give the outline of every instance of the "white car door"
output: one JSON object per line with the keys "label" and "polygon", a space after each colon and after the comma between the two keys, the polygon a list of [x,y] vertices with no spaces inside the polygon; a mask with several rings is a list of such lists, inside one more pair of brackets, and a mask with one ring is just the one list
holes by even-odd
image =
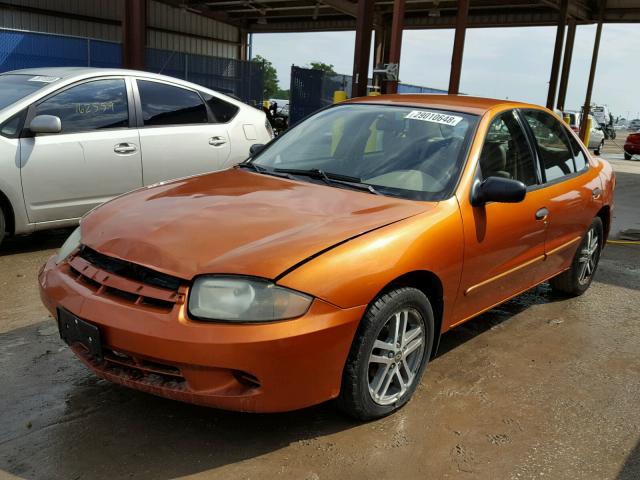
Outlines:
{"label": "white car door", "polygon": [[231,146],[226,125],[214,122],[200,94],[194,90],[156,80],[137,78],[137,84],[140,107],[139,134],[142,149],[143,181],[147,185],[166,180],[219,170],[227,167]]}
{"label": "white car door", "polygon": [[142,186],[141,156],[137,128],[130,128],[130,114],[133,110],[133,103],[128,94],[125,78],[111,77],[86,81],[55,93],[31,106],[27,123],[36,115],[55,115],[61,119],[62,132],[54,134],[40,134],[20,139],[20,163],[23,192],[29,221],[33,223],[47,222],[77,218],[96,206],[115,196]]}

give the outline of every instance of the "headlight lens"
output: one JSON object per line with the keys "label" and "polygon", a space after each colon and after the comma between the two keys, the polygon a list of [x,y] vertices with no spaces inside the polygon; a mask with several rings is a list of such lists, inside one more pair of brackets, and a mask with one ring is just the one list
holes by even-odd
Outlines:
{"label": "headlight lens", "polygon": [[205,276],[196,279],[191,290],[189,300],[189,313],[198,319],[243,322],[261,322],[288,319],[303,315],[308,309],[312,301],[312,297],[289,289],[278,286],[266,280],[242,277],[222,276]]}
{"label": "headlight lens", "polygon": [[67,239],[59,250],[56,259],[56,264],[59,264],[66,260],[72,252],[76,250],[81,244],[81,231],[79,226],[71,234]]}

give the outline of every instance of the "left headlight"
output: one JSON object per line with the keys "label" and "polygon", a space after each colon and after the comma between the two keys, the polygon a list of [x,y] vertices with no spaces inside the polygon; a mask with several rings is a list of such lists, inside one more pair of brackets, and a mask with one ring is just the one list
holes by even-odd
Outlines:
{"label": "left headlight", "polygon": [[278,286],[269,281],[255,278],[224,276],[203,276],[196,279],[191,289],[189,299],[189,313],[197,319],[238,322],[262,322],[288,319],[300,316],[306,313],[312,301],[312,297],[299,292]]}
{"label": "left headlight", "polygon": [[67,239],[59,250],[56,259],[56,264],[59,264],[66,260],[72,252],[76,250],[81,244],[81,232],[80,227],[77,227],[71,234]]}

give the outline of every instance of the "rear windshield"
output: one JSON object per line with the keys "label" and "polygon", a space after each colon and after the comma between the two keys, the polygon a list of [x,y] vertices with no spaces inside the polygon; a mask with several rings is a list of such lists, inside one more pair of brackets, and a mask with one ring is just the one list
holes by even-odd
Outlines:
{"label": "rear windshield", "polygon": [[318,169],[325,172],[357,178],[361,182],[372,186],[382,194],[412,199],[433,201],[447,198],[452,193],[465,160],[478,117],[459,112],[439,110],[427,107],[410,107],[367,104],[346,104],[327,109],[306,119],[281,137],[256,157],[254,163],[264,168],[279,169]]}
{"label": "rear windshield", "polygon": [[17,101],[31,94],[59,79],[56,77],[37,75],[8,74],[4,75],[0,75],[0,111]]}

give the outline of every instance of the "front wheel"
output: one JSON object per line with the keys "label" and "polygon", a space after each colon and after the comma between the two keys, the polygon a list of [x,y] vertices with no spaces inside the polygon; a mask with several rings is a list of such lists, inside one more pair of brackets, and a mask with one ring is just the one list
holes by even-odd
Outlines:
{"label": "front wheel", "polygon": [[3,210],[0,207],[0,245],[1,245],[6,233],[6,224]]}
{"label": "front wheel", "polygon": [[631,160],[632,156],[633,155],[626,152],[624,152],[624,156],[625,160]]}
{"label": "front wheel", "polygon": [[369,420],[385,416],[400,408],[409,401],[421,379],[431,353],[434,335],[434,315],[429,301],[425,294],[417,289],[405,287],[390,291],[380,296],[367,310],[355,336],[344,371],[341,391],[338,401],[340,408],[351,416],[361,420]]}
{"label": "front wheel", "polygon": [[589,287],[592,281],[597,268],[603,245],[603,225],[600,217],[595,217],[592,222],[581,242],[579,247],[575,255],[570,269],[555,277],[550,280],[551,287],[557,292],[563,294],[571,296],[578,296],[583,294]]}

